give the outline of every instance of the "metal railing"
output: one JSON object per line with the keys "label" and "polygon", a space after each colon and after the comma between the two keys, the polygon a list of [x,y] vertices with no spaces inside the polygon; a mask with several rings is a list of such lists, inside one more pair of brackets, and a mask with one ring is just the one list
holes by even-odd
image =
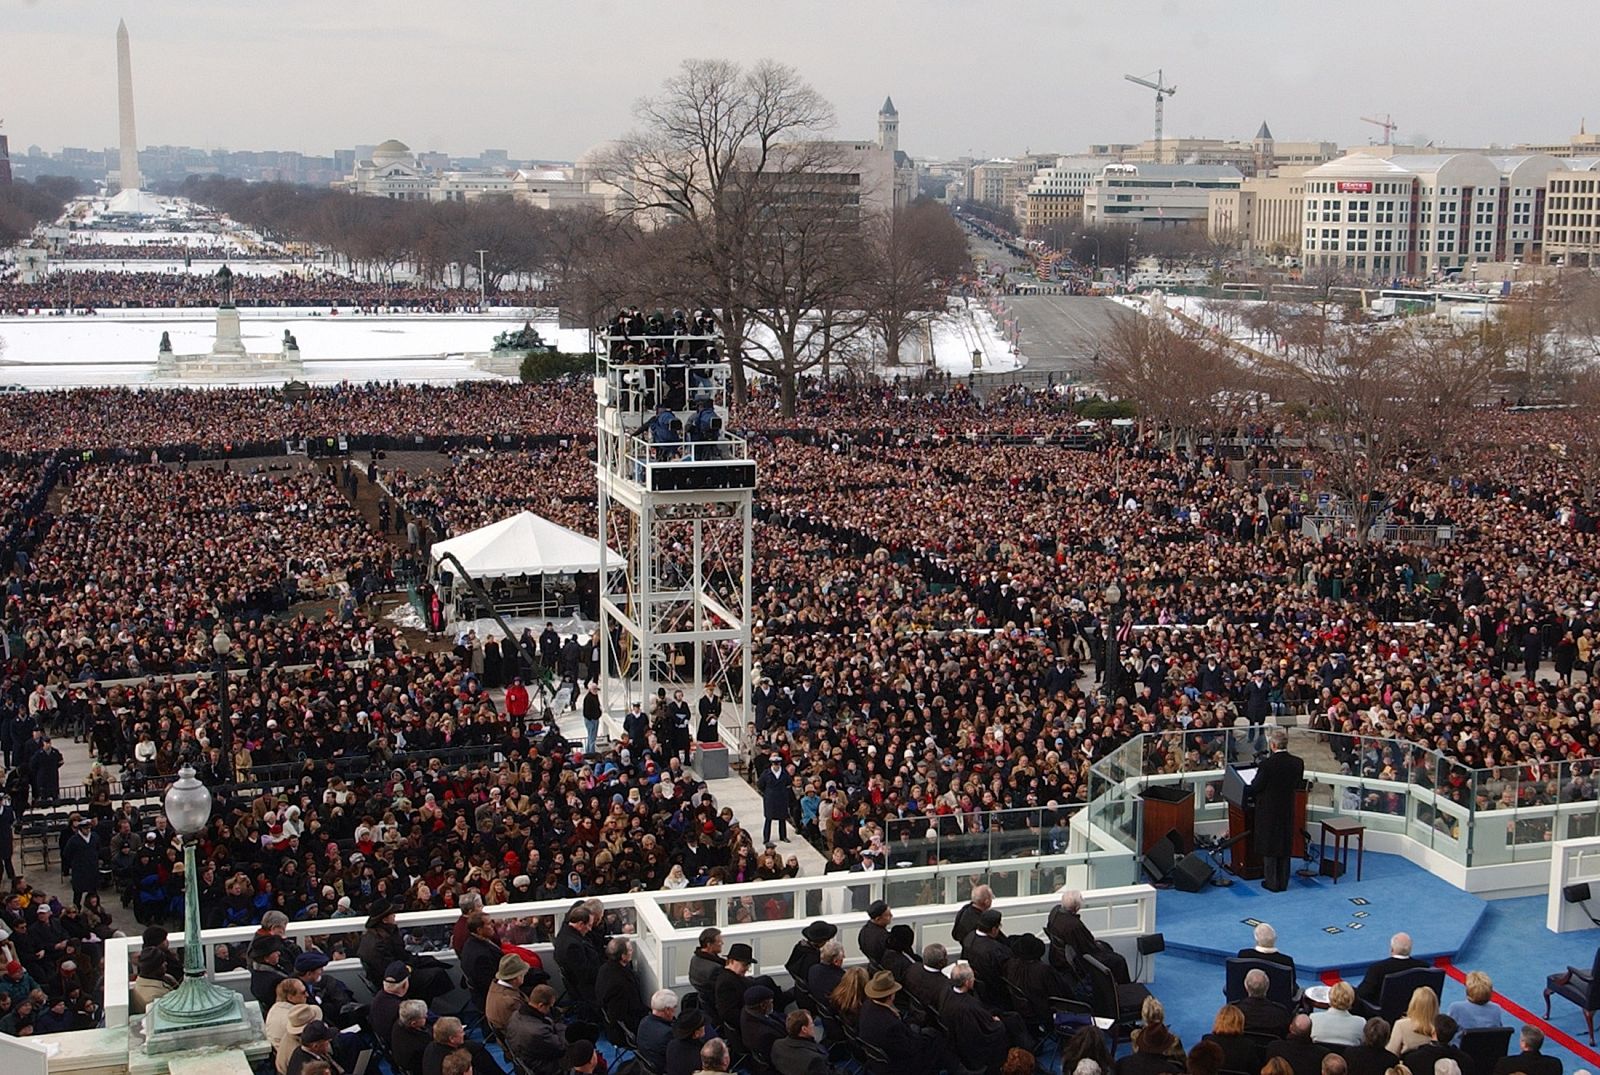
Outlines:
{"label": "metal railing", "polygon": [[[1332,816],[1357,817],[1371,832],[1393,833],[1463,869],[1548,861],[1556,841],[1600,835],[1600,760],[1580,760],[1473,769],[1434,749],[1404,739],[1289,728],[1289,749],[1304,760],[1310,791],[1307,825]],[[1183,784],[1195,790],[1197,822],[1226,818],[1221,786],[1226,765],[1248,763],[1266,750],[1265,725],[1196,731],[1177,730],[1137,736],[1096,763],[1090,771],[1090,802],[1073,822],[1097,840],[1135,850],[1142,846],[1140,793],[1150,784]]]}

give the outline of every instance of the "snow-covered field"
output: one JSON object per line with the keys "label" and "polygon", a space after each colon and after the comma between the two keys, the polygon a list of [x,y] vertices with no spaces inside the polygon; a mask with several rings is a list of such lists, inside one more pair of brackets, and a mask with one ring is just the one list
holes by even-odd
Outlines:
{"label": "snow-covered field", "polygon": [[[321,316],[261,314],[241,309],[241,327],[246,346],[251,352],[277,352],[286,328],[297,338],[305,365],[305,379],[312,383],[337,383],[344,380],[393,379],[435,383],[492,377],[474,368],[464,354],[490,350],[496,334],[522,327],[524,319],[469,316]],[[139,311],[139,318],[89,317],[37,317],[0,319],[0,339],[6,344],[0,356],[0,383],[37,387],[151,384],[161,332],[167,331],[177,354],[208,352],[214,335],[214,310],[176,311]],[[588,352],[589,333],[548,322],[535,324],[546,340],[555,340],[563,351]]]}

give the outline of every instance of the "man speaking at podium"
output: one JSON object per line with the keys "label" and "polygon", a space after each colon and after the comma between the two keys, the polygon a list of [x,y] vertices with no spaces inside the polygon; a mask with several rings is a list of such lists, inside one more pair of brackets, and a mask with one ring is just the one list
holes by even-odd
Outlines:
{"label": "man speaking at podium", "polygon": [[1254,843],[1263,860],[1263,888],[1275,892],[1286,891],[1293,851],[1293,823],[1295,796],[1303,781],[1304,765],[1302,760],[1288,752],[1288,735],[1283,728],[1274,728],[1269,735],[1270,755],[1260,765],[1251,784],[1255,808]]}

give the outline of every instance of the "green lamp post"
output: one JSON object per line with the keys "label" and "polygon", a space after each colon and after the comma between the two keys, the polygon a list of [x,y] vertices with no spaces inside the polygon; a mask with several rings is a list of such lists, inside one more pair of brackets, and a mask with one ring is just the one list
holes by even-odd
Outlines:
{"label": "green lamp post", "polygon": [[155,1001],[147,1018],[147,1040],[153,1048],[163,1036],[172,1035],[173,1047],[189,1046],[194,1036],[180,1033],[230,1025],[248,1025],[240,993],[213,984],[206,976],[200,925],[199,888],[196,882],[196,838],[203,830],[211,814],[211,792],[196,777],[193,768],[185,764],[164,797],[164,809],[175,830],[183,837],[185,882],[184,979],[178,988]]}

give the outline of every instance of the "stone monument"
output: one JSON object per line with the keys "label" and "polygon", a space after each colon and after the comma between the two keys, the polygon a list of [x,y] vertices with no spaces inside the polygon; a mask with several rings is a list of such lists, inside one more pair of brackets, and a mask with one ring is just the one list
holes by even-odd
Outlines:
{"label": "stone monument", "polygon": [[163,332],[157,355],[155,378],[196,381],[254,380],[269,377],[299,378],[304,370],[297,339],[285,328],[279,352],[250,353],[243,339],[239,313],[233,302],[233,271],[224,264],[215,275],[220,294],[213,345],[205,354],[175,354],[168,333]]}

